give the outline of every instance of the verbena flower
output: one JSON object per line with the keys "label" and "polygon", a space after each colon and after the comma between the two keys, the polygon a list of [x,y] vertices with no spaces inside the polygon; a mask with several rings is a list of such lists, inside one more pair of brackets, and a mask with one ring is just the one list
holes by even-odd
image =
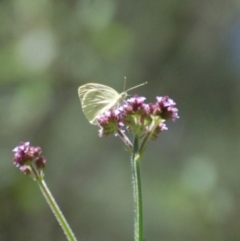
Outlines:
{"label": "verbena flower", "polygon": [[98,117],[98,123],[100,128],[99,133],[100,136],[107,136],[111,134],[116,134],[120,132],[122,133],[126,131],[143,138],[146,134],[150,135],[150,140],[156,140],[160,132],[167,129],[165,122],[167,120],[175,120],[180,117],[178,115],[178,110],[174,101],[167,96],[163,97],[156,97],[156,103],[145,103],[146,98],[141,96],[135,96],[130,98],[122,105],[117,109],[108,111]]}
{"label": "verbena flower", "polygon": [[160,113],[159,113],[162,119],[169,120],[177,120],[175,119],[179,118],[178,113],[178,109],[175,107],[176,103],[171,99],[167,96],[163,97],[156,97],[157,101],[156,103],[157,107],[155,108],[158,108],[159,106]]}
{"label": "verbena flower", "polygon": [[14,165],[18,168],[25,174],[31,174],[34,179],[41,178],[43,177],[43,173],[42,171],[44,168],[46,164],[46,159],[41,155],[42,151],[40,147],[35,147],[30,145],[30,142],[21,142],[18,146],[13,149],[14,154],[13,161]]}
{"label": "verbena flower", "polygon": [[121,129],[123,127],[123,123],[122,123],[120,118],[120,114],[119,110],[114,110],[110,109],[112,110],[107,111],[98,118],[98,122],[100,127],[99,134],[99,136],[107,136],[111,134],[116,134],[120,128]]}

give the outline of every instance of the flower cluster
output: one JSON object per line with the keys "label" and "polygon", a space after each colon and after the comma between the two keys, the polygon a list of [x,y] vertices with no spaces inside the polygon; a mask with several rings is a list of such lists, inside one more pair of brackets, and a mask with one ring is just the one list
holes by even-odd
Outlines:
{"label": "flower cluster", "polygon": [[160,132],[167,129],[167,128],[164,122],[167,120],[174,120],[180,117],[178,115],[178,110],[174,101],[167,96],[163,97],[156,97],[156,103],[145,103],[146,97],[135,96],[130,98],[122,105],[118,109],[114,110],[110,110],[104,113],[98,117],[98,123],[100,127],[99,134],[101,136],[107,136],[111,134],[123,133],[126,130],[134,134],[134,135],[143,136],[146,134],[150,135],[150,140],[155,140]]}
{"label": "flower cluster", "polygon": [[25,174],[30,174],[32,175],[34,179],[42,178],[43,177],[43,173],[42,171],[46,164],[46,159],[41,155],[42,151],[40,147],[38,147],[30,146],[30,142],[21,142],[18,146],[13,149],[14,154],[13,161],[14,165],[18,168]]}

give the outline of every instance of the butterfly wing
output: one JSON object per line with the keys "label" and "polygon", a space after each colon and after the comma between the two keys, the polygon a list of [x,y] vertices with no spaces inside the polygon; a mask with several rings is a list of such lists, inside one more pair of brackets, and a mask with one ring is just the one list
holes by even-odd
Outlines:
{"label": "butterfly wing", "polygon": [[102,114],[106,111],[116,106],[121,98],[122,95],[120,94],[112,88],[104,85],[94,83],[90,83],[79,87],[78,92],[82,107],[83,112],[86,117],[89,121],[92,124],[96,125],[97,123],[97,117]]}

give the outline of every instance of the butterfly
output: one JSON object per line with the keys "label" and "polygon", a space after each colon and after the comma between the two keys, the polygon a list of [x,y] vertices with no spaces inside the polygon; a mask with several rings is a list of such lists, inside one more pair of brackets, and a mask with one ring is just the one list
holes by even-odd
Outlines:
{"label": "butterfly", "polygon": [[127,93],[128,91],[138,87],[146,84],[147,82],[144,83],[139,85],[138,85],[127,90],[121,93],[119,93],[115,90],[112,88],[108,86],[96,83],[90,83],[83,85],[78,88],[78,93],[80,100],[82,108],[84,114],[91,124],[96,125],[97,125],[97,120],[99,115],[101,115],[108,110],[117,108],[120,104],[124,102],[124,101],[128,95]]}

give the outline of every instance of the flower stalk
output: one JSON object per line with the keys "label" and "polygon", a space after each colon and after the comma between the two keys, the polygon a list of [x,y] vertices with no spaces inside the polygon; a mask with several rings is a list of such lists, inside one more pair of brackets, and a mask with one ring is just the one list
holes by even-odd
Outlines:
{"label": "flower stalk", "polygon": [[[146,148],[149,141],[153,141],[157,139],[159,133],[167,129],[167,128],[164,122],[167,120],[174,120],[178,118],[178,109],[175,107],[176,103],[167,96],[163,97],[156,97],[157,101],[154,103],[145,103],[146,98],[144,97],[135,96],[129,99],[117,109],[111,109],[98,116],[99,136],[108,136],[112,134],[119,136],[127,147],[128,150],[132,152],[131,160],[132,172],[132,178],[134,202],[134,241],[144,241],[143,232],[143,208],[142,193],[140,169],[140,160],[145,151]],[[131,133],[134,138],[133,144],[130,142],[126,132]]]}
{"label": "flower stalk", "polygon": [[69,241],[77,241],[77,240],[67,221],[64,216],[55,200],[43,179],[38,179],[37,182],[39,186],[42,193],[50,207],[55,216],[63,230],[68,240]]}
{"label": "flower stalk", "polygon": [[25,174],[29,175],[37,182],[42,193],[59,223],[63,230],[68,240],[69,241],[77,241],[77,240],[67,221],[64,216],[51,193],[44,180],[44,174],[43,170],[46,165],[46,159],[41,155],[42,151],[40,147],[34,147],[30,145],[30,142],[21,142],[17,147],[13,149],[14,154],[13,161],[14,165],[18,168]]}
{"label": "flower stalk", "polygon": [[143,241],[143,217],[142,196],[141,180],[140,171],[140,165],[139,144],[139,137],[135,135],[133,146],[133,151],[131,160],[132,170],[132,176],[134,203],[134,211],[135,215],[134,222],[134,241]]}
{"label": "flower stalk", "polygon": [[133,147],[131,142],[127,136],[126,137],[125,133],[120,130],[118,130],[117,133],[122,140],[129,150],[133,148],[131,147]]}

